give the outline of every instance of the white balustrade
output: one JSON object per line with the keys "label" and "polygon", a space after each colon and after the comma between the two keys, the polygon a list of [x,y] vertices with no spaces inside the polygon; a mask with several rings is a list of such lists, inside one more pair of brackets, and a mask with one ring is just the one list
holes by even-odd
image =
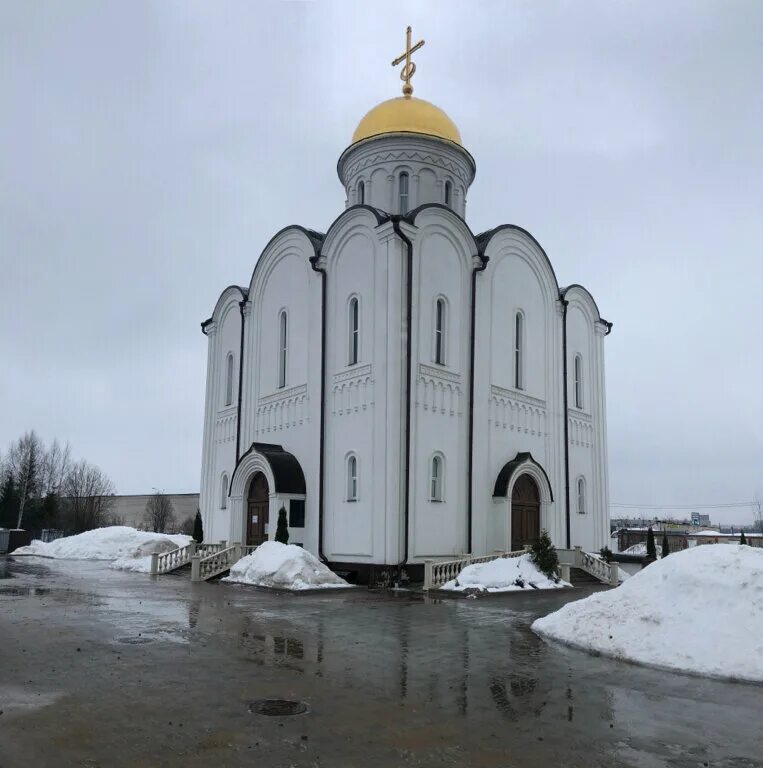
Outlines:
{"label": "white balustrade", "polygon": [[462,569],[471,564],[484,563],[503,558],[514,558],[526,554],[526,549],[517,551],[497,552],[489,555],[474,557],[466,555],[458,559],[446,561],[439,561],[429,560],[425,561],[425,576],[424,589],[436,589],[456,578]]}

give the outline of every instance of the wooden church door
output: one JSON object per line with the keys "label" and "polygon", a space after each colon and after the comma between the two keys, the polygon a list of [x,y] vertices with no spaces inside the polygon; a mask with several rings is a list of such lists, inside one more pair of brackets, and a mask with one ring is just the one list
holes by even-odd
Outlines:
{"label": "wooden church door", "polygon": [[269,506],[269,490],[267,480],[263,473],[257,473],[250,483],[247,504],[247,545],[258,545],[268,539],[267,530]]}
{"label": "wooden church door", "polygon": [[531,545],[540,537],[540,494],[537,484],[531,476],[524,474],[517,479],[512,492],[511,507],[511,550],[518,550],[527,545]]}

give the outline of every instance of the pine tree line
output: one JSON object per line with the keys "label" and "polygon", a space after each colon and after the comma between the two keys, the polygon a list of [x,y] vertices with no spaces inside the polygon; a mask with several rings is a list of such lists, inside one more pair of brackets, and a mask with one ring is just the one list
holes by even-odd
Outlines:
{"label": "pine tree line", "polygon": [[73,534],[108,524],[114,493],[112,481],[97,467],[84,460],[73,461],[69,444],[62,445],[56,440],[47,446],[32,429],[13,443],[5,454],[0,454],[0,528],[24,528],[37,532],[44,528],[61,528]]}

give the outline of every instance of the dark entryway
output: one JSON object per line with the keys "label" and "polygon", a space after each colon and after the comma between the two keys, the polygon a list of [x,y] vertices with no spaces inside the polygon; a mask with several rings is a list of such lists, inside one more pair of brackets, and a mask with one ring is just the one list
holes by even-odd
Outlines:
{"label": "dark entryway", "polygon": [[511,506],[511,550],[519,550],[526,545],[532,545],[538,538],[540,534],[540,495],[538,487],[534,479],[529,474],[522,474],[517,480],[512,491]]}
{"label": "dark entryway", "polygon": [[258,545],[268,539],[267,530],[269,503],[269,489],[266,477],[261,472],[256,474],[250,482],[247,503],[247,545]]}

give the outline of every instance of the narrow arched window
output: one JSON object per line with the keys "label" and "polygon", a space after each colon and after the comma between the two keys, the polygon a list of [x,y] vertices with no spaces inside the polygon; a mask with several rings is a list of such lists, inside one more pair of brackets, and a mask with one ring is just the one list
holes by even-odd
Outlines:
{"label": "narrow arched window", "polygon": [[279,349],[278,372],[278,387],[282,388],[286,386],[287,372],[288,330],[287,310],[282,310],[280,314],[279,323]]}
{"label": "narrow arched window", "polygon": [[365,204],[365,186],[363,181],[358,182],[357,195],[357,204]]}
{"label": "narrow arched window", "polygon": [[435,308],[435,327],[434,350],[434,359],[435,363],[445,365],[446,324],[446,306],[444,298],[437,298]]}
{"label": "narrow arched window", "polygon": [[515,379],[514,383],[516,389],[524,389],[524,317],[521,312],[517,312],[515,316],[514,343],[514,357]]}
{"label": "narrow arched window", "polygon": [[582,358],[579,354],[574,357],[574,391],[575,407],[581,409],[583,408],[583,391],[582,368]]}
{"label": "narrow arched window", "polygon": [[585,481],[583,477],[579,477],[577,481],[577,512],[580,514],[586,514],[586,494]]}
{"label": "narrow arched window", "polygon": [[399,213],[404,214],[408,212],[409,194],[409,176],[407,172],[402,172],[399,176]]}
{"label": "narrow arched window", "polygon": [[443,460],[441,456],[435,455],[432,459],[431,464],[430,487],[430,501],[443,501]]}
{"label": "narrow arched window", "polygon": [[230,406],[233,402],[234,380],[234,358],[233,353],[228,353],[226,361],[226,376],[225,399],[225,405]]}
{"label": "narrow arched window", "polygon": [[347,501],[357,501],[358,495],[358,464],[356,455],[350,454],[347,459]]}
{"label": "narrow arched window", "polygon": [[228,487],[229,483],[227,474],[224,473],[221,478],[220,495],[220,509],[226,509],[227,507]]}
{"label": "narrow arched window", "polygon": [[350,300],[348,309],[349,313],[348,322],[348,365],[355,365],[359,360],[359,302],[357,297],[354,297]]}
{"label": "narrow arched window", "polygon": [[446,180],[444,190],[444,201],[446,206],[451,207],[452,205],[452,183]]}

